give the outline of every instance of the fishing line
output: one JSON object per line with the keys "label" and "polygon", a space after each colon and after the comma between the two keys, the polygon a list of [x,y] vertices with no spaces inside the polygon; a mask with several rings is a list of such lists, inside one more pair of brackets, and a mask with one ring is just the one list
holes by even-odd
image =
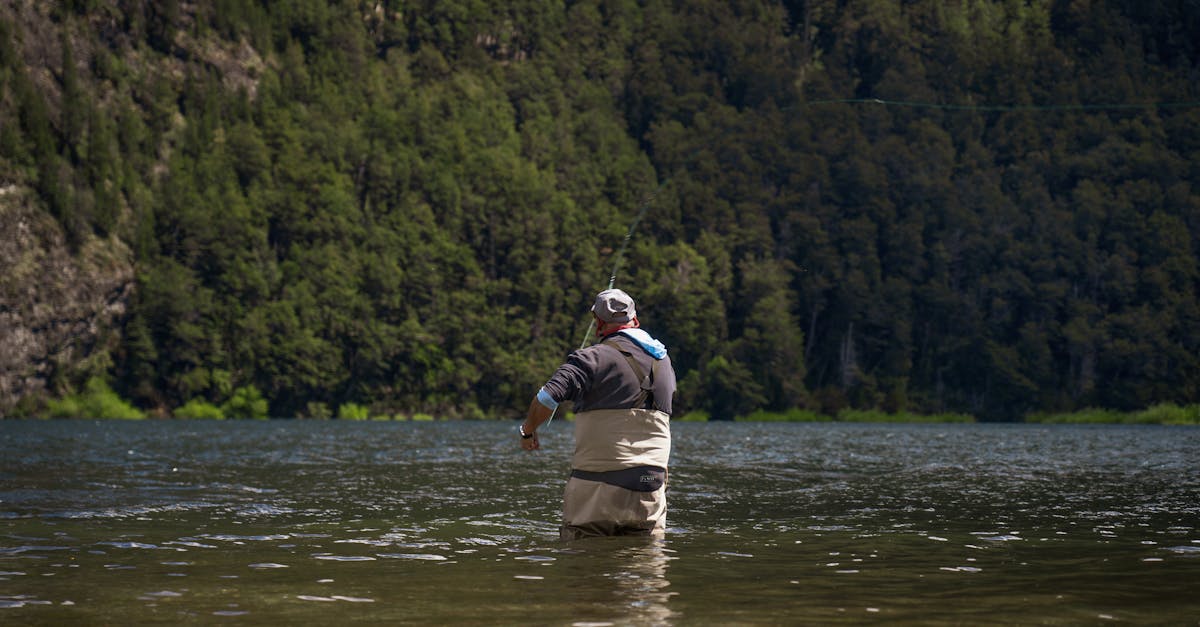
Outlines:
{"label": "fishing line", "polygon": [[1138,103],[1025,105],[989,105],[945,104],[913,101],[891,100],[876,98],[847,98],[838,99],[815,100],[802,104],[801,107],[832,104],[871,104],[915,108],[927,108],[949,110],[1004,112],[1031,111],[1072,111],[1117,110],[1171,108],[1183,108],[1200,107],[1200,101],[1182,102]]}
{"label": "fishing line", "polygon": [[[639,211],[625,235],[615,257],[614,263],[606,289],[612,289],[614,284],[626,250],[638,225],[648,210],[650,204],[668,182],[664,181],[653,191],[644,198]],[[595,319],[592,317],[579,348],[585,348],[589,339],[595,329]]]}
{"label": "fishing line", "polygon": [[[668,178],[661,183],[641,201],[639,211],[629,227],[616,254],[606,290],[613,288],[626,251],[637,227],[647,212],[652,202],[671,179]],[[591,317],[588,327],[578,349],[585,349],[595,329],[596,325],[595,317]],[[557,406],[547,420],[547,425],[552,421],[557,411]]]}

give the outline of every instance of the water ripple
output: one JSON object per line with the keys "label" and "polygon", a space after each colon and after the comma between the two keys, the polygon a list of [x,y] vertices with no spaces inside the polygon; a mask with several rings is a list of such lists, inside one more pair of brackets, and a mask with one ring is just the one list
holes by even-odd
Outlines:
{"label": "water ripple", "polygon": [[[145,608],[170,604],[181,622],[205,616],[252,616],[255,623],[285,623],[299,611],[314,622],[342,622],[350,609],[372,622],[520,623],[525,599],[536,593],[548,623],[617,624],[766,623],[784,616],[807,616],[816,624],[866,619],[971,623],[984,611],[1020,622],[1071,622],[1103,611],[1128,622],[1150,621],[1140,608],[1151,607],[1165,623],[1196,615],[1192,588],[1200,559],[1200,471],[1194,463],[1200,430],[1051,429],[1028,426],[961,426],[677,424],[671,480],[668,541],[655,552],[606,542],[557,543],[557,527],[571,449],[570,430],[556,424],[546,433],[545,450],[530,456],[517,451],[507,424],[153,423],[6,423],[0,439],[5,454],[0,490],[0,578],[10,589],[0,602],[22,622],[56,622],[35,605],[78,603],[121,624],[156,620]],[[1111,581],[1120,594],[1084,594],[1095,580]],[[953,611],[970,576],[972,609]],[[157,550],[187,551],[188,562],[166,562]],[[15,586],[37,582],[38,596],[15,597]],[[450,589],[455,602],[430,602]]]}
{"label": "water ripple", "polygon": [[382,553],[377,556],[381,558],[426,561],[444,561],[449,558],[441,555],[435,554],[409,553]]}

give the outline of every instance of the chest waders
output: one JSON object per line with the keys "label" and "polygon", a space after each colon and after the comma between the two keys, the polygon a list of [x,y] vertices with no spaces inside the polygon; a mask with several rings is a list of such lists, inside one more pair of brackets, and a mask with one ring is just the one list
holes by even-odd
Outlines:
{"label": "chest waders", "polygon": [[[644,492],[655,491],[665,483],[666,474],[664,469],[654,466],[643,465],[617,471],[591,472],[573,468],[571,476],[594,481],[598,481],[636,491]],[[640,391],[633,408],[659,411],[658,405],[654,401],[653,385],[659,361],[655,358],[648,374],[630,352],[623,350],[616,345],[605,341],[603,345],[618,351],[629,365],[640,384]]]}
{"label": "chest waders", "polygon": [[648,373],[631,353],[612,343],[601,341],[603,345],[620,353],[636,377],[640,389],[632,407],[625,409],[593,410],[580,414],[576,424],[576,447],[571,474],[564,492],[563,521],[559,536],[565,540],[596,535],[642,535],[661,536],[665,531],[667,465],[670,452],[669,416],[660,410],[654,396],[654,383],[660,360],[655,358]]}

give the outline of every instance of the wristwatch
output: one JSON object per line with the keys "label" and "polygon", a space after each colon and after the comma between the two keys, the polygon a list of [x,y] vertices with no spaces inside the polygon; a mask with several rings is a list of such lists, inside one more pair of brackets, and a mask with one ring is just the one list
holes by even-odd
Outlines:
{"label": "wristwatch", "polygon": [[530,439],[534,436],[534,432],[526,433],[523,428],[523,424],[518,426],[518,430],[522,439]]}

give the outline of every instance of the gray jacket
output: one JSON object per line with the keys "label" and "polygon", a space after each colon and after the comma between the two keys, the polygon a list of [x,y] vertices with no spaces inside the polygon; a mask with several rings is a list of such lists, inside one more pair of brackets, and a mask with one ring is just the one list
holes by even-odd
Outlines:
{"label": "gray jacket", "polygon": [[625,351],[640,367],[644,375],[653,371],[653,407],[669,415],[672,411],[672,400],[677,380],[668,354],[658,361],[633,340],[616,332],[594,345],[572,352],[543,388],[557,403],[572,399],[576,413],[604,409],[634,409],[641,394],[641,381],[621,351]]}

